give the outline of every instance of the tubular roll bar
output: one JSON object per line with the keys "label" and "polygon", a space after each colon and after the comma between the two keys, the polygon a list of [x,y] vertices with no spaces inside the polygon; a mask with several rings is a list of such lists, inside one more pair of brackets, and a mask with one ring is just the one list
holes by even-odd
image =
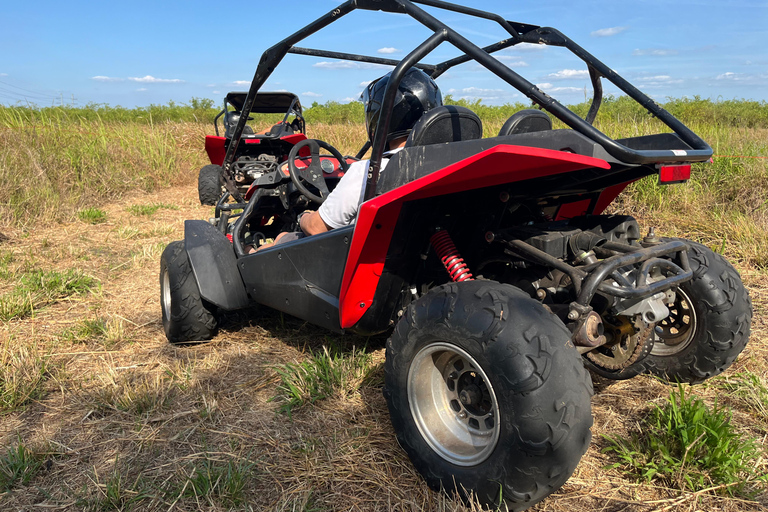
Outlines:
{"label": "tubular roll bar", "polygon": [[[604,147],[609,154],[623,163],[641,165],[665,162],[680,162],[705,161],[713,155],[711,147],[685,125],[599,60],[556,29],[508,21],[495,14],[439,0],[348,0],[338,7],[265,51],[260,60],[238,122],[226,153],[223,166],[228,171],[234,159],[241,136],[258,91],[286,55],[290,53],[395,66],[386,90],[379,121],[376,127],[365,199],[374,197],[383,154],[386,149],[386,138],[397,87],[407,69],[416,66],[436,78],[452,67],[473,59],[571,128]],[[356,9],[381,11],[407,14],[434,33],[401,61],[359,55],[295,47],[297,43]],[[566,48],[587,65],[594,91],[591,108],[584,120],[495,58],[490,54],[520,43],[541,44]],[[636,150],[620,144],[592,126],[602,100],[601,78],[607,79],[677,134],[692,150]],[[483,48],[477,46],[415,4],[428,6],[496,22],[509,34],[509,38]],[[440,44],[447,41],[464,54],[436,65],[420,64],[421,60]],[[236,190],[229,172],[224,172],[227,189]],[[238,192],[234,197],[240,203],[242,198]]]}

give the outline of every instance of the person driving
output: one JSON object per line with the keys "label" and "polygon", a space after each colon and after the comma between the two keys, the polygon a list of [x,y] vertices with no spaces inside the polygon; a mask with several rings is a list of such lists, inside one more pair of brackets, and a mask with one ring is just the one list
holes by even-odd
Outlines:
{"label": "person driving", "polygon": [[[316,211],[306,211],[299,216],[300,231],[279,233],[274,242],[260,246],[259,250],[279,243],[283,243],[349,225],[355,222],[359,206],[363,202],[370,160],[360,160],[352,164],[334,189]],[[391,117],[387,138],[388,150],[384,155],[380,171],[383,172],[391,156],[404,147],[412,128],[425,112],[442,105],[442,98],[440,90],[432,78],[418,68],[410,68],[405,74],[399,85]],[[383,97],[392,73],[389,73],[369,84],[362,94],[365,111],[365,120],[369,140],[373,141],[374,134],[381,112]]]}

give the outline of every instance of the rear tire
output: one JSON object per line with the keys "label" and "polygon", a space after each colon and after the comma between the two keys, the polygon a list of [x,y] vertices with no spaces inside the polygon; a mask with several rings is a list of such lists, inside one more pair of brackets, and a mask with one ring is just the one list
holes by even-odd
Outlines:
{"label": "rear tire", "polygon": [[439,286],[408,307],[387,344],[384,391],[397,439],[431,488],[455,491],[465,499],[472,498],[487,506],[523,510],[533,505],[564,485],[590,444],[592,382],[570,340],[571,334],[560,320],[518,288],[490,281],[472,281]]}
{"label": "rear tire", "polygon": [[693,278],[679,287],[674,305],[670,307],[670,316],[656,327],[656,337],[651,354],[637,363],[639,371],[655,375],[669,382],[698,383],[721,373],[730,366],[745,347],[749,338],[752,314],[752,304],[738,273],[725,258],[702,245],[691,241],[683,240],[690,245],[689,257]]}
{"label": "rear tire", "polygon": [[201,298],[199,290],[183,241],[176,241],[168,244],[161,257],[160,280],[162,318],[164,330],[167,338],[172,344],[208,340],[216,334],[217,322],[215,316],[215,306]]}
{"label": "rear tire", "polygon": [[216,205],[222,194],[221,175],[222,170],[221,166],[212,164],[204,166],[200,170],[198,180],[198,190],[200,203],[204,205]]}

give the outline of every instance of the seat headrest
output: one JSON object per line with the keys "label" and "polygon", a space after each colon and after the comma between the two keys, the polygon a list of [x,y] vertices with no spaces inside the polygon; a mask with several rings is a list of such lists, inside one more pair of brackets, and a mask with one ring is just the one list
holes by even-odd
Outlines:
{"label": "seat headrest", "polygon": [[438,107],[424,113],[414,126],[406,142],[405,147],[429,145],[441,143],[481,139],[483,133],[481,120],[475,113],[464,107],[451,105]]}
{"label": "seat headrest", "polygon": [[547,114],[537,109],[525,109],[517,112],[510,117],[501,128],[498,136],[503,136],[549,130],[553,129],[551,120]]}

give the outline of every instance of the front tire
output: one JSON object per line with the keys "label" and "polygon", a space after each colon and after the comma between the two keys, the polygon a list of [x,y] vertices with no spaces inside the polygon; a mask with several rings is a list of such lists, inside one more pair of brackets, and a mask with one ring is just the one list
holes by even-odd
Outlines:
{"label": "front tire", "polygon": [[215,316],[215,306],[201,298],[199,288],[196,280],[183,242],[177,241],[168,244],[161,257],[160,280],[162,318],[164,330],[167,338],[172,344],[208,340],[216,334],[217,322]]}
{"label": "front tire", "polygon": [[570,340],[571,334],[558,318],[517,288],[490,281],[475,281],[442,285],[409,306],[387,344],[385,368],[385,394],[397,439],[432,489],[456,490],[464,499],[471,497],[490,507],[506,505],[510,510],[524,510],[564,485],[590,444],[592,419],[590,408],[591,380]]}
{"label": "front tire", "polygon": [[222,170],[221,166],[212,164],[204,166],[200,170],[198,180],[198,190],[200,203],[203,205],[216,205],[222,194],[221,175]]}
{"label": "front tire", "polygon": [[655,375],[669,382],[698,383],[721,373],[730,366],[745,347],[749,338],[752,314],[751,301],[738,273],[725,258],[701,244],[685,240],[690,246],[689,257],[693,278],[676,289],[676,300],[670,308],[670,316],[662,321],[656,328],[656,338],[650,355],[637,363],[639,371]]}

